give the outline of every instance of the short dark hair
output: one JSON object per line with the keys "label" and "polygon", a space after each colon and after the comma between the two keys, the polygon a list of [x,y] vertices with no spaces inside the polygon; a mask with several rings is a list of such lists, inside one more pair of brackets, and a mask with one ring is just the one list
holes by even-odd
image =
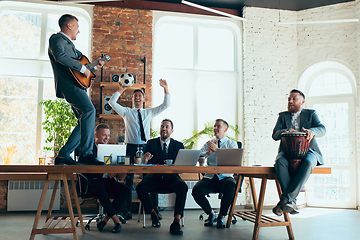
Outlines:
{"label": "short dark hair", "polygon": [[142,93],[143,97],[145,97],[145,95],[142,89],[136,89],[136,91],[135,89],[133,93],[134,95],[137,91],[138,92]]}
{"label": "short dark hair", "polygon": [[169,119],[166,119],[162,120],[162,122],[166,121],[170,122],[170,123],[173,130],[174,128],[173,122]]}
{"label": "short dark hair", "polygon": [[223,122],[226,126],[227,129],[229,126],[229,124],[227,123],[228,122],[222,119],[216,119],[215,122],[219,122],[219,121]]}
{"label": "short dark hair", "polygon": [[292,93],[299,93],[303,98],[305,101],[305,96],[303,92],[297,89],[293,89],[289,92]]}
{"label": "short dark hair", "polygon": [[74,16],[69,14],[65,14],[61,16],[58,22],[60,28],[62,28],[66,26],[66,23],[67,25],[70,21],[74,20],[78,21],[78,19]]}
{"label": "short dark hair", "polygon": [[110,129],[108,125],[103,123],[99,124],[95,127],[95,132],[99,131],[101,129]]}

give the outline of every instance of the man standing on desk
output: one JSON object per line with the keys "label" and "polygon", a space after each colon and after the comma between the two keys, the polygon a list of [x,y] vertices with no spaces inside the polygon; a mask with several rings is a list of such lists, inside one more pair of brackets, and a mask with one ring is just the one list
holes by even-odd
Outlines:
{"label": "man standing on desk", "polygon": [[[152,226],[158,229],[161,225],[154,205],[150,198],[149,193],[176,193],[174,216],[174,220],[170,227],[170,233],[174,235],[182,235],[183,233],[180,226],[180,220],[183,215],[187,193],[188,188],[185,182],[180,177],[178,174],[147,174],[140,183],[136,186],[137,193],[140,200],[144,206],[145,212],[151,212]],[[184,149],[184,145],[180,142],[175,140],[170,137],[173,132],[173,122],[169,119],[164,119],[161,124],[160,131],[160,137],[149,140],[145,148],[144,161],[151,164],[164,164],[166,159],[170,159],[175,160],[179,150]]]}
{"label": "man standing on desk", "polygon": [[315,137],[323,137],[326,133],[325,126],[320,121],[318,116],[314,110],[310,109],[303,109],[305,102],[305,95],[300,91],[296,89],[290,90],[290,95],[288,99],[288,110],[280,113],[276,124],[273,130],[272,138],[277,141],[281,139],[283,133],[287,132],[302,131],[307,134],[307,140],[310,141],[308,154],[301,162],[296,171],[295,175],[291,175],[289,172],[289,163],[284,154],[281,142],[279,146],[279,151],[275,161],[275,171],[282,190],[282,194],[278,203],[273,209],[273,213],[279,216],[284,212],[292,214],[296,214],[299,213],[296,204],[296,199],[301,189],[308,179],[312,172],[313,168],[317,165],[323,165],[324,161]]}
{"label": "man standing on desk", "polygon": [[[224,219],[233,200],[235,192],[236,184],[234,179],[233,174],[205,174],[202,180],[199,181],[193,188],[192,194],[194,199],[197,203],[204,211],[208,215],[208,219],[205,220],[204,226],[213,226],[215,219],[215,214],[206,196],[207,195],[212,192],[218,192],[223,194],[221,201],[220,207],[220,211],[217,220],[217,228],[225,228]],[[218,148],[238,148],[237,143],[234,141],[226,137],[226,133],[228,129],[228,124],[225,120],[221,119],[217,119],[215,122],[213,131],[216,138],[204,144],[204,145],[201,149],[202,152],[205,152],[205,155],[208,156],[208,161],[210,155],[215,155]]]}

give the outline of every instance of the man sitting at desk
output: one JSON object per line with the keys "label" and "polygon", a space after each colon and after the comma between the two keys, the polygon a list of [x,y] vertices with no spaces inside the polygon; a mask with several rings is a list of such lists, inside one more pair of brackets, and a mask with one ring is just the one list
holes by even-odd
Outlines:
{"label": "man sitting at desk", "polygon": [[[183,233],[180,226],[180,220],[183,215],[188,188],[185,182],[180,177],[178,174],[147,174],[141,182],[137,185],[136,190],[139,198],[144,206],[146,212],[150,212],[152,221],[152,226],[157,228],[161,225],[157,214],[154,208],[154,205],[150,198],[149,193],[176,193],[174,216],[174,220],[170,227],[170,233],[174,235],[182,235]],[[164,164],[166,159],[172,159],[174,162],[179,150],[184,148],[182,143],[171,138],[170,137],[173,132],[173,122],[169,119],[164,119],[161,124],[160,131],[160,137],[148,141],[145,149],[144,162],[151,164]]]}
{"label": "man sitting at desk", "polygon": [[[204,226],[212,226],[215,219],[215,215],[206,196],[207,195],[212,192],[218,192],[223,194],[221,201],[220,207],[220,211],[217,220],[217,228],[225,228],[224,219],[233,200],[235,192],[236,184],[234,179],[233,174],[205,174],[202,180],[199,181],[194,187],[192,191],[192,195],[197,203],[204,211],[209,216],[205,221]],[[205,143],[201,150],[208,158],[214,156],[218,148],[238,148],[237,143],[234,141],[226,137],[226,133],[228,129],[228,124],[225,120],[221,119],[216,119],[213,131],[216,138]]]}
{"label": "man sitting at desk", "polygon": [[[117,233],[121,232],[121,224],[117,214],[123,203],[126,202],[131,204],[131,188],[123,184],[116,181],[125,178],[125,174],[119,174],[109,173],[107,174],[84,174],[88,179],[88,195],[97,197],[104,208],[106,213],[105,217],[101,221],[97,223],[97,227],[99,231],[102,231],[105,226],[110,218],[115,222],[112,232]],[[95,141],[93,150],[93,154],[97,157],[97,144],[107,144],[110,138],[110,131],[109,127],[105,124],[99,124],[95,130]],[[115,199],[111,202],[110,197],[112,197]]]}
{"label": "man sitting at desk", "polygon": [[289,172],[289,163],[284,154],[282,145],[280,142],[278,154],[275,161],[275,171],[282,190],[282,194],[278,203],[273,209],[273,213],[279,216],[284,212],[292,214],[296,214],[299,213],[295,201],[301,189],[311,174],[313,169],[317,165],[325,164],[315,137],[323,137],[326,133],[326,127],[321,123],[319,118],[315,111],[311,109],[303,109],[305,102],[305,95],[300,91],[296,89],[290,90],[290,95],[288,98],[288,110],[280,113],[272,134],[272,138],[275,140],[280,140],[284,132],[302,131],[306,133],[308,142],[310,141],[308,154],[299,165],[295,174],[291,175]]}

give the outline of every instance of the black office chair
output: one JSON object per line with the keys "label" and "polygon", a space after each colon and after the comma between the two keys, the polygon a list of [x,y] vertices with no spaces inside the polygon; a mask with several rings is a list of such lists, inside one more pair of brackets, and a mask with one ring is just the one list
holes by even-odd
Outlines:
{"label": "black office chair", "polygon": [[[96,221],[96,223],[100,222],[106,214],[103,207],[97,199],[96,197],[91,195],[88,190],[92,182],[92,179],[85,176],[84,174],[78,173],[76,184],[77,194],[78,192],[78,197],[81,197],[83,201],[79,204],[82,205],[87,201],[89,200],[93,201],[97,201],[96,202],[98,206],[98,212],[97,214],[87,215],[83,215],[83,218],[89,218],[86,225],[85,224],[85,229],[90,230],[90,225],[92,221]],[[126,224],[126,220],[122,217],[124,216],[117,214],[119,215],[117,215],[122,224]]]}
{"label": "black office chair", "polygon": [[[236,224],[237,222],[236,216],[234,215],[233,214],[231,222],[232,224]],[[204,212],[199,215],[199,220],[203,220],[205,212]],[[242,142],[238,141],[237,140],[237,144],[239,149],[242,148]],[[241,189],[243,182],[244,177],[243,179],[242,177],[239,189],[239,192],[241,192]],[[217,217],[219,213],[218,211],[214,211],[215,215],[215,223],[217,219]],[[218,199],[222,199],[223,193],[218,193]],[[239,175],[237,174],[235,174],[234,177],[237,182]],[[212,197],[209,195],[218,192],[214,192],[207,195],[208,198]],[[200,173],[199,175],[199,181],[200,179]]]}

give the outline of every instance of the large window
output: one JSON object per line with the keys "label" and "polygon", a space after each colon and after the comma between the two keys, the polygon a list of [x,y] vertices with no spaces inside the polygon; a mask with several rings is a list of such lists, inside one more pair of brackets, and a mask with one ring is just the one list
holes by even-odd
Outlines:
{"label": "large window", "polygon": [[[235,24],[226,18],[216,18],[212,17],[194,18],[193,15],[177,14],[166,16],[159,12],[154,12],[154,69],[152,94],[154,107],[163,101],[163,91],[157,81],[162,78],[168,81],[171,98],[171,107],[152,120],[152,128],[158,128],[163,117],[173,119],[175,127],[174,136],[177,140],[189,138],[194,130],[200,131],[204,128],[204,124],[213,121],[218,118],[223,118],[232,125],[241,125],[238,120],[241,113],[242,85],[239,73],[240,69],[241,39],[239,25],[240,21]],[[199,141],[197,149],[209,138],[205,136]],[[233,131],[229,130],[229,135],[234,137]]]}
{"label": "large window", "polygon": [[[58,19],[63,13],[75,14],[79,18],[80,33],[75,44],[85,55],[89,55],[90,32],[91,20],[90,15],[84,10],[80,8],[46,4],[25,3],[6,1],[1,1],[0,6],[0,29],[2,35],[0,41],[0,90],[0,164],[36,164],[38,151],[45,145],[46,134],[42,131],[42,110],[38,103],[45,99],[55,98],[54,84],[52,71],[47,54],[48,40],[50,36],[60,30],[57,24]],[[54,154],[49,152],[48,157]]]}
{"label": "large window", "polygon": [[343,65],[338,63],[329,61],[315,64],[305,71],[300,81],[304,83],[307,94],[306,107],[316,109],[320,119],[328,131],[325,136],[317,139],[320,148],[324,158],[325,165],[332,167],[332,171],[331,175],[315,175],[310,178],[307,185],[307,197],[308,205],[313,206],[319,206],[352,208],[356,207],[357,184],[355,180],[357,167],[355,153],[355,105],[355,79],[350,70]]}

